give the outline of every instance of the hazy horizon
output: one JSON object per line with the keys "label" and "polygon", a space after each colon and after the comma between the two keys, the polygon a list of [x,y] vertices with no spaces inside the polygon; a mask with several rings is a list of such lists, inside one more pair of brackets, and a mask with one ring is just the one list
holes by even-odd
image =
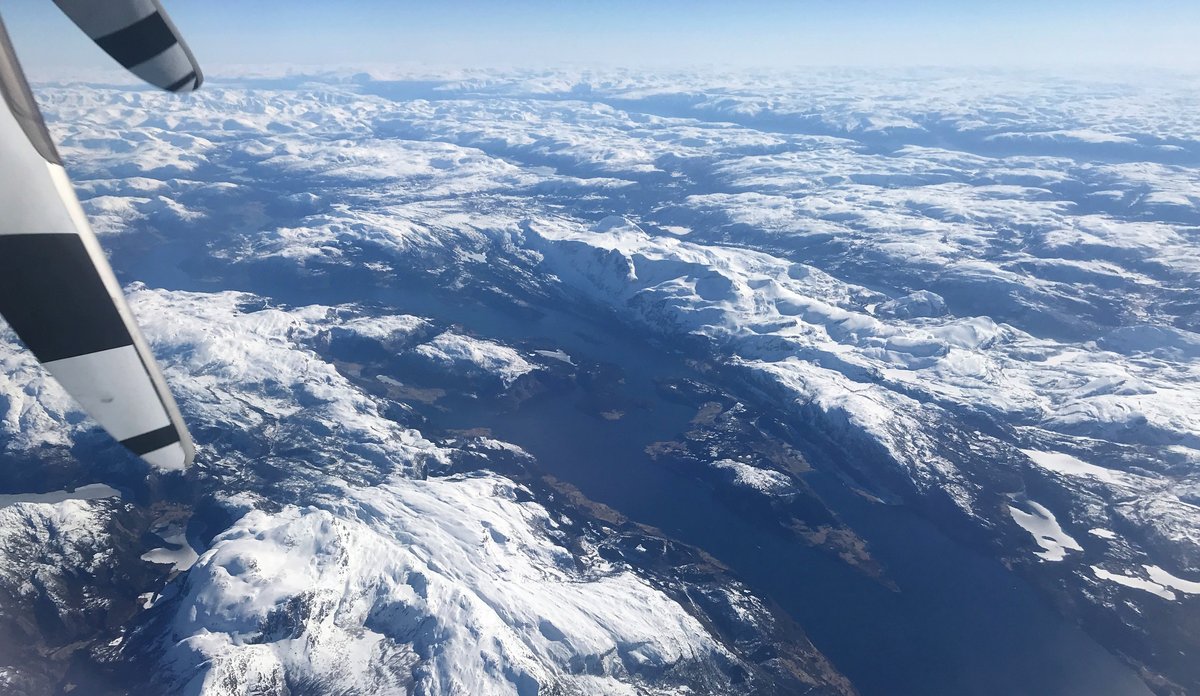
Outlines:
{"label": "hazy horizon", "polygon": [[[1200,4],[1155,0],[1133,7],[1118,2],[990,3],[968,7],[940,0],[928,3],[759,1],[739,4],[668,0],[649,6],[624,0],[609,3],[567,6],[542,0],[507,3],[454,2],[435,7],[367,0],[336,3],[290,3],[268,0],[250,5],[217,1],[208,3],[168,2],[164,3],[204,65],[425,65],[467,69],[505,67],[529,68],[565,66],[652,68],[710,66],[718,68],[881,67],[1002,67],[1060,69],[1117,66],[1187,69],[1200,68],[1200,54],[1191,46],[1200,27]],[[117,69],[47,0],[22,0],[5,4],[2,15],[30,73]]]}

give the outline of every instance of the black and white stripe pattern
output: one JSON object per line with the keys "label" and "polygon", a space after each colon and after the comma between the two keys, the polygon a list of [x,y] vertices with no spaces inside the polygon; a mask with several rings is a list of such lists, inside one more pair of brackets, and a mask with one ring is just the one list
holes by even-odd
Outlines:
{"label": "black and white stripe pattern", "polygon": [[106,52],[124,67],[151,84],[174,92],[196,90],[203,80],[201,72],[193,56],[157,0],[54,0],[57,5]]}
{"label": "black and white stripe pattern", "polygon": [[163,468],[181,468],[188,462],[191,447],[180,430],[174,408],[151,361],[147,359],[122,311],[122,300],[113,297],[84,240],[78,233],[54,234],[0,234],[0,313],[35,356],[92,417],[132,452]]}
{"label": "black and white stripe pattern", "polygon": [[96,421],[125,446],[158,469],[181,469],[190,462],[194,450],[177,408],[125,302],[119,286],[54,151],[2,24],[0,28],[0,314],[52,375]]}

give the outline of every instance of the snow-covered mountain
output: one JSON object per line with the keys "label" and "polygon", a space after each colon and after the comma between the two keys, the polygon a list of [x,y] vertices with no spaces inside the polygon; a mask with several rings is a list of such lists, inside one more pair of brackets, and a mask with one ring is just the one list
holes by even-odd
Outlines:
{"label": "snow-covered mountain", "polygon": [[[775,646],[776,618],[762,601],[716,566],[696,579],[634,566],[604,550],[620,536],[669,543],[611,516],[602,527],[551,491],[535,491],[488,467],[523,471],[529,456],[514,446],[478,436],[454,447],[439,446],[385,415],[386,406],[312,349],[339,333],[392,350],[411,340],[408,352],[459,374],[458,363],[439,359],[465,345],[468,361],[501,383],[531,366],[510,348],[444,331],[417,338],[431,322],[408,316],[365,316],[355,307],[308,306],[289,311],[265,307],[261,298],[243,293],[192,293],[134,288],[131,299],[157,352],[167,358],[169,379],[186,401],[189,420],[206,441],[193,484],[212,514],[233,524],[203,542],[190,534],[155,532],[164,552],[180,546],[186,553],[143,558],[168,569],[174,580],[165,587],[143,579],[145,605],[132,624],[103,626],[121,660],[153,662],[155,688],[165,693],[229,694],[289,692],[302,687],[322,692],[455,694],[460,693],[737,693],[736,684],[761,682],[768,691],[803,682],[839,694],[849,689],[806,640],[794,643],[785,666],[758,663],[732,635],[736,631]],[[17,501],[2,510],[13,547],[32,537],[47,548],[9,557],[5,578],[21,581],[16,597],[38,591],[63,621],[72,615],[99,564],[119,559],[106,532],[120,505],[73,499],[54,505]],[[680,604],[679,594],[707,592],[707,609]],[[39,580],[30,588],[22,576],[35,562]],[[53,395],[58,387],[35,375],[30,381]],[[18,685],[27,667],[17,661],[10,668]],[[664,549],[662,554],[685,559],[694,551]],[[6,350],[22,361],[11,339]]]}
{"label": "snow-covered mountain", "polygon": [[[0,507],[5,544],[43,544],[3,566],[4,615],[47,646],[73,644],[71,663],[5,660],[0,678],[36,694],[88,682],[187,693],[803,693],[885,693],[880,684],[932,693],[1102,693],[1185,693],[1200,688],[1200,308],[1193,295],[1200,278],[1200,92],[1170,74],[1135,80],[966,73],[645,74],[616,72],[219,77],[183,103],[139,89],[60,84],[38,89],[70,170],[201,446],[197,466],[184,477],[150,480],[102,438],[8,336],[0,349],[0,484],[11,494],[104,483],[123,496]],[[1001,616],[962,622],[948,615],[987,611],[977,599],[940,590],[972,583],[994,579]],[[945,550],[938,570],[906,570],[907,543]],[[1048,628],[1022,651],[999,638],[1008,622]],[[1072,673],[1039,672],[1052,644],[1072,646]],[[989,653],[1008,667],[995,675],[976,662]],[[911,518],[919,540],[892,537]],[[1041,594],[1026,602],[1013,574]],[[841,627],[824,605],[845,602]]]}

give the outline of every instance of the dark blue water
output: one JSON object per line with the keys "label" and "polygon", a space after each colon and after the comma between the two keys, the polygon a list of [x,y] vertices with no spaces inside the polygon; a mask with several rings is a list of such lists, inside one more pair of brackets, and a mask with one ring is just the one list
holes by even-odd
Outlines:
{"label": "dark blue water", "polygon": [[658,398],[654,380],[689,374],[681,358],[608,325],[597,325],[556,312],[539,319],[520,321],[474,310],[460,317],[469,329],[507,341],[548,335],[575,358],[603,360],[622,367],[629,400],[646,404],[614,422],[598,418],[575,406],[584,393],[560,394],[528,402],[516,411],[497,411],[482,403],[446,414],[442,427],[490,427],[496,437],[519,445],[535,456],[545,471],[580,488],[587,496],[713,554],[759,591],[768,595],[795,617],[816,644],[867,696],[889,694],[1031,696],[1118,696],[1150,693],[1131,670],[1046,605],[1029,585],[996,561],[941,534],[935,526],[904,507],[875,504],[847,490],[833,477],[814,472],[809,480],[831,507],[866,539],[901,591],[896,593],[829,556],[749,521],[715,500],[709,486],[650,459],[643,450],[650,443],[677,438],[696,410]]}

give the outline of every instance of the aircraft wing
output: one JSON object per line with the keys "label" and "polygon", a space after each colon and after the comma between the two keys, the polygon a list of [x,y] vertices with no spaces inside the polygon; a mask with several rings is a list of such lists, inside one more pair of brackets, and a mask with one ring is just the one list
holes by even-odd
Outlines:
{"label": "aircraft wing", "polygon": [[54,0],[55,4],[98,45],[121,65],[149,83],[172,92],[191,91],[198,89],[204,79],[194,56],[157,0]]}
{"label": "aircraft wing", "polygon": [[[174,401],[124,299],[122,291],[90,227],[43,122],[3,25],[0,21],[0,162],[0,313],[35,356],[84,409],[120,443],[158,469],[183,469],[193,458],[193,446]],[[96,1],[97,6],[113,4]]]}

